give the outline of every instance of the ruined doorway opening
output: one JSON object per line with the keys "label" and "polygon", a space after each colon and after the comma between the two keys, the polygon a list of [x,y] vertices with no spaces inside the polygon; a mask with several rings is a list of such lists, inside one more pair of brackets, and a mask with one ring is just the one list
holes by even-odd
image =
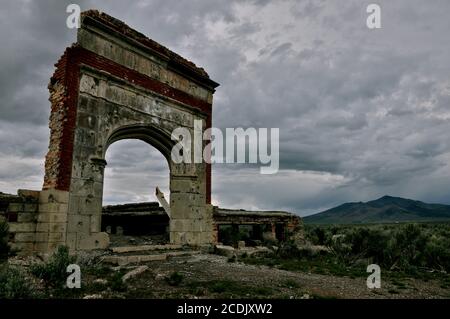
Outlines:
{"label": "ruined doorway opening", "polygon": [[156,186],[165,194],[167,201],[170,197],[169,185],[170,171],[166,158],[155,148],[150,144],[138,139],[129,138],[113,142],[108,148],[105,155],[106,164],[104,174],[103,204],[101,230],[110,234],[111,246],[161,244],[169,242],[169,217],[159,203],[155,193]]}

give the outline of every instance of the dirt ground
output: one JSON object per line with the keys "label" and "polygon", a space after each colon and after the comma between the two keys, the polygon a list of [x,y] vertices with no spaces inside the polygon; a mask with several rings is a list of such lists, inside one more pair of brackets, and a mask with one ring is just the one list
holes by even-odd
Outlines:
{"label": "dirt ground", "polygon": [[[185,298],[189,299],[206,298],[285,298],[289,299],[332,298],[416,298],[424,299],[437,298],[450,298],[450,289],[441,287],[439,282],[434,280],[426,281],[414,279],[404,279],[400,285],[389,280],[383,281],[380,289],[369,290],[366,285],[366,278],[352,278],[288,271],[262,266],[249,265],[238,262],[228,262],[226,257],[208,254],[202,254],[188,257],[178,257],[162,262],[149,262],[147,271],[127,281],[127,289],[123,292],[108,292],[108,289],[96,297],[107,298]],[[179,281],[171,282],[168,278],[176,272]]]}

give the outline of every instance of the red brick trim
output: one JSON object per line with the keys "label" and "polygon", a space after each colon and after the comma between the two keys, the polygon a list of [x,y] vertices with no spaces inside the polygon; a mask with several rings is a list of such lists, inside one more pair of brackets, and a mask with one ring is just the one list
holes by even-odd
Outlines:
{"label": "red brick trim", "polygon": [[[56,135],[52,130],[50,139],[51,143],[58,143],[57,153],[48,152],[46,159],[46,174],[44,182],[44,189],[53,188],[69,192],[72,169],[74,138],[76,123],[80,74],[80,69],[81,65],[86,65],[95,69],[106,72],[161,95],[165,96],[198,109],[207,114],[207,128],[211,127],[212,119],[212,105],[189,94],[180,90],[173,88],[166,84],[151,78],[134,70],[130,69],[83,48],[75,45],[67,49],[64,54],[56,65],[56,69],[51,79],[50,87],[54,84],[58,83],[63,85],[65,90],[65,95],[62,101],[52,101],[52,96],[50,99],[52,103],[52,112],[64,111],[64,117],[62,125],[62,134],[60,140],[56,141]],[[211,202],[211,165],[207,163],[206,172],[207,176],[206,187],[206,193],[207,203]],[[57,160],[57,175],[54,179],[47,171],[52,164],[51,159]]]}
{"label": "red brick trim", "polygon": [[[53,119],[59,123],[50,123],[51,132],[50,143],[58,143],[52,148],[51,146],[47,154],[45,167],[46,171],[43,189],[47,189],[54,188],[60,190],[69,191],[72,167],[73,147],[76,122],[77,108],[79,85],[79,67],[74,50],[74,46],[66,49],[64,54],[56,65],[56,69],[51,79],[49,86],[51,94],[50,99],[52,106],[50,118],[52,122],[52,116],[57,112],[62,113],[62,118]],[[63,86],[62,96],[55,98],[52,95],[52,85],[59,84]],[[56,176],[53,176],[47,172],[51,169],[56,170]],[[60,131],[54,130],[57,125],[61,125]]]}
{"label": "red brick trim", "polygon": [[74,53],[76,57],[78,65],[81,64],[85,64],[89,66],[109,73],[117,77],[122,78],[134,84],[168,97],[196,108],[206,113],[211,113],[211,104],[178,89],[173,88],[167,84],[154,79],[148,76],[128,68],[81,47],[74,47]]}

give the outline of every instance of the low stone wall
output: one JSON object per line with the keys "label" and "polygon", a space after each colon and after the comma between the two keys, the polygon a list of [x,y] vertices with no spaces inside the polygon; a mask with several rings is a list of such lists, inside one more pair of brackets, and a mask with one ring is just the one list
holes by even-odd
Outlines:
{"label": "low stone wall", "polygon": [[[39,191],[23,190],[19,190],[17,195],[11,195],[0,193],[0,214],[8,222],[10,234],[9,242],[12,249],[23,255],[27,255],[33,253],[51,253],[60,245],[68,246],[71,251],[81,250],[100,249],[108,247],[109,243],[109,236],[105,233],[101,233],[91,230],[92,224],[89,217],[85,220],[83,219],[84,215],[70,215],[68,210],[69,204],[69,192],[52,189]],[[87,229],[84,233],[77,234],[76,229]]]}
{"label": "low stone wall", "polygon": [[239,225],[266,226],[269,231],[263,231],[262,235],[265,239],[282,240],[292,239],[297,242],[303,238],[303,224],[300,217],[292,213],[281,211],[257,211],[237,210],[214,207],[213,213],[214,225],[214,236],[215,242],[219,242],[219,227],[222,225],[230,225],[233,227],[238,227]]}
{"label": "low stone wall", "polygon": [[163,208],[156,202],[145,202],[143,203],[138,203],[118,205],[112,205],[103,207],[101,222],[101,230],[109,234],[138,236],[149,235],[164,235],[169,233],[169,217]]}
{"label": "low stone wall", "polygon": [[[19,190],[17,195],[9,195],[0,193],[0,217],[7,220],[10,228],[10,236],[9,241],[12,249],[23,255],[35,253],[48,253],[53,251],[60,245],[67,245],[71,251],[108,248],[109,238],[106,232],[114,233],[118,227],[130,233],[126,235],[140,235],[136,230],[167,232],[169,225],[169,217],[164,210],[158,203],[142,203],[108,206],[103,208],[101,232],[91,228],[92,224],[90,219],[84,220],[85,214],[71,215],[69,211],[69,192],[54,190],[33,191],[27,190]],[[224,209],[211,206],[214,237],[212,243],[219,243],[219,227],[225,225],[236,227],[240,225],[251,225],[263,229],[262,236],[267,239],[280,240],[293,239],[297,241],[303,239],[303,225],[300,217],[291,213],[276,211],[253,211]],[[78,237],[76,229],[86,229]],[[99,235],[103,236],[99,240]]]}
{"label": "low stone wall", "polygon": [[0,215],[8,222],[10,234],[9,240],[11,248],[19,254],[24,255],[30,254],[34,251],[34,247],[36,239],[36,229],[38,216],[39,198],[39,192],[19,190],[17,195],[11,195],[0,193]]}

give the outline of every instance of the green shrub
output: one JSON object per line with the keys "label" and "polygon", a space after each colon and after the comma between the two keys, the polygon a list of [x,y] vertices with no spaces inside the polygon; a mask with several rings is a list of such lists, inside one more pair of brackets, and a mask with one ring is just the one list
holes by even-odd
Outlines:
{"label": "green shrub", "polygon": [[421,228],[421,227],[415,224],[408,224],[400,227],[393,235],[387,246],[386,252],[387,250],[388,257],[386,265],[392,269],[409,270],[414,270],[415,267],[425,266],[424,253],[428,239]]}
{"label": "green shrub", "polygon": [[37,277],[44,280],[46,286],[57,288],[61,288],[65,285],[68,274],[67,271],[67,266],[74,263],[77,258],[69,255],[68,247],[64,246],[59,246],[57,250],[50,258],[46,263],[32,265],[30,269],[31,273]]}
{"label": "green shrub", "polygon": [[294,243],[290,242],[285,242],[287,243],[282,243],[277,251],[277,256],[283,259],[288,259],[301,257],[301,253],[297,246]]}
{"label": "green shrub", "polygon": [[249,239],[249,235],[248,230],[243,227],[239,227],[235,228],[228,225],[219,228],[219,236],[221,239],[221,241],[224,245],[237,246],[238,242],[241,241],[248,241]]}
{"label": "green shrub", "polygon": [[12,268],[6,265],[0,267],[0,299],[25,299],[32,298],[35,296],[33,287],[29,283],[22,272],[15,268]]}
{"label": "green shrub", "polygon": [[352,247],[351,243],[345,236],[341,236],[331,240],[328,244],[327,246],[329,249],[332,255],[336,258],[339,263],[348,264],[350,264],[354,262],[360,256],[355,256],[352,252]]}
{"label": "green shrub", "polygon": [[313,245],[325,245],[327,237],[328,237],[327,231],[322,227],[316,227],[308,229],[307,228],[306,237]]}
{"label": "green shrub", "polygon": [[[319,226],[305,225],[305,237],[312,245],[325,245],[329,248],[329,252],[319,256],[306,246],[298,248],[288,243],[282,244],[273,258],[277,258],[278,263],[297,265],[304,261],[312,265],[316,262],[321,263],[326,262],[328,266],[339,265],[343,270],[352,268],[358,269],[366,264],[373,263],[380,265],[384,270],[396,270],[413,276],[425,274],[424,270],[430,270],[450,272],[450,223],[410,223],[406,224],[388,224],[378,225],[374,224],[358,225],[337,225],[329,226],[325,225]],[[255,263],[255,261],[247,258],[246,262]]]}
{"label": "green shrub", "polygon": [[9,230],[8,225],[6,221],[0,220],[0,262],[7,260],[8,256],[10,252],[10,248],[8,244],[9,234]]}
{"label": "green shrub", "polygon": [[423,253],[423,259],[426,266],[435,269],[442,271],[450,272],[450,237],[439,237],[433,235],[427,242],[426,246]]}
{"label": "green shrub", "polygon": [[118,272],[116,272],[112,275],[110,281],[109,279],[111,289],[114,291],[119,292],[123,292],[127,290],[127,286],[123,279],[122,280],[124,273],[120,271]]}
{"label": "green shrub", "polygon": [[354,257],[354,259],[367,258],[371,258],[373,263],[380,264],[385,264],[389,258],[386,254],[386,249],[388,246],[389,237],[389,233],[385,231],[380,228],[368,228],[365,227],[361,228],[356,228],[349,231],[347,233],[345,236],[345,241],[351,248],[351,253]]}
{"label": "green shrub", "polygon": [[217,293],[222,293],[226,291],[231,285],[226,281],[218,281],[214,283],[211,288],[211,291]]}
{"label": "green shrub", "polygon": [[179,286],[183,280],[184,278],[184,276],[178,272],[174,272],[168,277],[166,277],[166,281],[169,285],[174,286]]}

